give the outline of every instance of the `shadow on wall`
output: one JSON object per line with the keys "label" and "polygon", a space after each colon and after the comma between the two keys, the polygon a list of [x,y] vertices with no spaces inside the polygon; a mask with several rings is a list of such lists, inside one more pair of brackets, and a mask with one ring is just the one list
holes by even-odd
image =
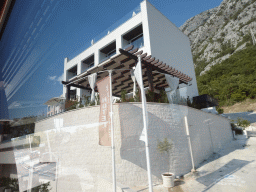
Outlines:
{"label": "shadow on wall", "polygon": [[216,184],[225,185],[231,184],[233,183],[237,185],[235,186],[240,186],[242,181],[235,178],[235,175],[231,175],[234,173],[239,170],[243,167],[252,162],[253,161],[248,161],[236,159],[232,159],[232,160],[217,170],[211,173],[201,177],[197,178],[196,180],[207,187],[204,191],[207,191]]}
{"label": "shadow on wall", "polygon": [[[168,171],[173,172],[176,176],[183,175],[189,172],[192,168],[191,154],[189,148],[189,136],[191,141],[194,162],[196,167],[204,160],[210,157],[213,153],[218,151],[226,144],[232,140],[232,134],[229,121],[221,116],[211,114],[185,106],[172,104],[163,104],[153,103],[151,104],[147,104],[149,124],[148,131],[149,146],[150,152],[151,169],[152,175],[160,179],[161,179],[161,174]],[[121,135],[121,147],[120,152],[121,158],[133,163],[145,170],[145,175],[147,169],[146,162],[145,143],[139,139],[143,128],[143,124],[141,104],[127,104],[119,104],[119,111]],[[172,141],[173,147],[168,158],[166,154],[160,153],[157,149],[157,143],[165,138]],[[187,116],[190,136],[187,135],[185,124],[184,116]]]}
{"label": "shadow on wall", "polygon": [[[184,121],[185,110],[178,105],[160,104],[155,104],[153,105],[147,104],[148,114],[148,134],[151,168],[152,175],[160,179],[162,173],[170,171],[178,175],[183,174],[191,170],[191,163]],[[145,145],[144,141],[140,140],[140,136],[143,129],[142,109],[140,104],[126,104],[119,105],[119,109],[121,136],[121,147],[120,152],[121,158],[133,163],[145,170],[145,176],[147,171],[146,158]],[[167,154],[161,153],[157,150],[157,146],[158,140],[163,141],[164,137],[172,141],[173,146],[170,152],[170,162]]]}

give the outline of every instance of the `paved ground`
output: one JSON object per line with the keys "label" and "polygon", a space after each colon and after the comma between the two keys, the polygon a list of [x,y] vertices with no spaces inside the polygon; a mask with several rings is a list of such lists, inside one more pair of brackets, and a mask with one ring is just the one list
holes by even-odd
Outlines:
{"label": "paved ground", "polygon": [[[154,186],[154,192],[201,192],[207,191],[212,192],[256,192],[256,137],[252,137],[248,139],[245,138],[245,136],[236,136],[238,139],[233,141],[223,149],[201,164],[196,173],[192,174],[190,173],[184,176],[184,179],[175,182],[175,187],[171,189],[167,189],[160,185]],[[148,191],[148,187],[139,187],[133,190],[144,192]]]}
{"label": "paved ground", "polygon": [[245,119],[249,121],[251,122],[249,123],[255,123],[256,121],[256,112],[242,112],[238,113],[228,113],[222,114],[222,116],[229,117],[231,117],[229,118],[236,121],[238,117]]}

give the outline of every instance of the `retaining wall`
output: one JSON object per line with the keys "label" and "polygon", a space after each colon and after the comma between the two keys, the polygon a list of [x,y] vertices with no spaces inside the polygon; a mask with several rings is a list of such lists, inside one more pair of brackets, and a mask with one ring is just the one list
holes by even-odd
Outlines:
{"label": "retaining wall", "polygon": [[[36,123],[35,130],[35,135],[40,136],[40,160],[42,162],[53,162],[58,161],[58,170],[57,191],[97,191],[101,186],[102,177],[112,179],[112,164],[111,147],[101,146],[99,144],[98,121],[99,123],[99,106],[92,106],[94,107],[83,108],[56,115]],[[184,106],[168,104],[148,103],[148,113],[149,125],[148,132],[152,177],[153,182],[157,183],[161,182],[161,173],[165,172],[169,170],[177,175],[182,175],[189,172],[192,167],[190,154],[184,119],[185,114],[188,118],[188,121],[195,165],[198,166],[198,164],[232,140],[232,135],[229,122],[226,118]],[[141,103],[120,103],[114,105],[114,122],[116,170],[116,178],[118,182],[124,185],[133,186],[148,185],[145,148],[145,143],[139,139],[143,128]],[[163,141],[164,137],[173,142],[173,147],[169,154],[161,154],[157,149],[158,141]],[[47,139],[47,129],[48,131],[48,140]]]}

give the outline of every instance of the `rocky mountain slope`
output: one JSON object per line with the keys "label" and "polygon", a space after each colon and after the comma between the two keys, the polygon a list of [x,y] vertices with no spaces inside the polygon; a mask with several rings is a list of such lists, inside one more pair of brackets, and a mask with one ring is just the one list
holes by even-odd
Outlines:
{"label": "rocky mountain slope", "polygon": [[256,36],[256,0],[224,0],[218,7],[205,11],[200,14],[193,17],[185,22],[180,28],[190,39],[192,51],[196,72],[197,75],[203,75],[207,71],[214,65],[228,58],[237,51],[245,48],[249,45],[254,43],[253,40],[253,34]]}

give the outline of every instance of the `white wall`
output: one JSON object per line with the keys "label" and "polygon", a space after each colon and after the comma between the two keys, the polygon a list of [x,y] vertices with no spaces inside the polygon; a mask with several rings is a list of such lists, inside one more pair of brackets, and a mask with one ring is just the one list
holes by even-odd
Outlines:
{"label": "white wall", "polygon": [[168,19],[166,17],[147,1],[143,2],[147,4],[148,27],[150,39],[151,55],[159,59],[170,66],[174,67],[175,69],[180,71],[193,78],[192,82],[192,86],[189,87],[188,91],[188,95],[191,98],[195,96],[198,96],[198,92],[195,74],[193,60],[191,51],[189,38],[184,34]]}
{"label": "white wall", "polygon": [[[47,118],[36,123],[34,135],[40,136],[40,147],[32,149],[40,151],[40,162],[58,162],[58,191],[97,191],[101,186],[102,177],[111,180],[112,176],[111,151],[111,147],[100,146],[98,128],[99,124],[99,106],[82,108],[66,112]],[[161,183],[161,173],[170,171],[178,175],[182,175],[188,173],[192,168],[184,120],[184,116],[188,116],[188,122],[195,164],[196,166],[215,152],[219,150],[232,140],[231,128],[228,119],[221,116],[208,113],[195,109],[184,106],[171,104],[148,103],[149,130],[148,130],[153,183]],[[145,149],[145,143],[139,139],[143,127],[141,103],[121,103],[114,105],[114,124],[116,168],[117,182],[124,185],[131,186],[147,185],[147,173]],[[165,137],[174,144],[169,157],[165,154],[161,154],[157,149],[158,141],[163,141]],[[13,151],[0,153],[0,164],[14,164],[15,162]],[[20,140],[16,142],[1,144],[0,148],[4,148],[19,145]],[[49,146],[46,131],[47,131],[48,129]]]}
{"label": "white wall", "polygon": [[[188,116],[189,127],[196,166],[205,159],[207,159],[212,153],[217,151],[232,140],[232,135],[230,125],[228,120],[220,116],[206,113],[202,111],[183,106],[166,104],[148,103],[149,121],[149,141],[153,183],[157,183],[161,182],[161,173],[165,172],[169,170],[173,172],[177,175],[182,175],[189,172],[192,168],[188,145],[188,141],[185,128],[184,115]],[[35,129],[36,135],[40,135],[41,144],[45,143],[45,147],[41,149],[41,153],[47,152],[48,148],[46,135],[44,131],[53,129],[49,134],[51,150],[54,154],[58,155],[60,160],[60,170],[58,184],[58,189],[62,191],[96,191],[100,185],[101,177],[111,179],[111,148],[99,145],[98,123],[99,119],[99,106],[94,106],[75,110],[63,113],[38,122]],[[141,104],[137,103],[132,104],[128,103],[114,104],[114,115],[116,166],[117,182],[128,186],[147,185],[147,180],[145,146],[144,142],[139,140],[140,135],[143,127]],[[165,137],[172,141],[174,146],[169,157],[165,154],[160,154],[157,150],[157,146],[158,140],[162,141]],[[55,119],[63,119],[63,127],[56,126]],[[49,162],[49,156],[45,156],[40,162]],[[77,188],[72,188],[75,181]],[[211,142],[211,137],[213,142],[213,149]],[[209,127],[206,122],[210,123]]]}

